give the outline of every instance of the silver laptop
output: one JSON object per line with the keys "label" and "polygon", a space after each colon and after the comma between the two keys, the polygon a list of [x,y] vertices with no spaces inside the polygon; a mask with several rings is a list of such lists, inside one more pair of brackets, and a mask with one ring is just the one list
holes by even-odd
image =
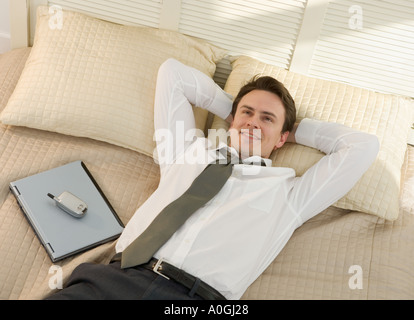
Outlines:
{"label": "silver laptop", "polygon": [[[117,238],[123,230],[124,226],[120,219],[85,165],[82,161],[76,161],[63,166],[21,179],[10,183],[10,189],[15,196],[22,210],[53,262],[60,260]],[[87,205],[87,209],[83,208],[81,217],[73,216],[63,209],[56,200],[52,199],[51,194],[58,198],[61,193],[69,193]]]}

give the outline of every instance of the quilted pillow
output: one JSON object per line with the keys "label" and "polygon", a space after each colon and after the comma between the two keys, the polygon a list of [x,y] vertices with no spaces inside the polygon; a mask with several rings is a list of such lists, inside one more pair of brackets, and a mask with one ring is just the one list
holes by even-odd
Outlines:
{"label": "quilted pillow", "polygon": [[[369,213],[388,220],[395,220],[399,213],[399,201],[401,170],[407,145],[406,144],[411,116],[412,106],[407,99],[393,95],[382,94],[340,83],[318,79],[294,73],[278,67],[263,63],[249,57],[238,57],[232,63],[233,69],[226,84],[225,90],[235,97],[241,87],[255,75],[267,75],[272,76],[282,82],[292,95],[296,103],[298,120],[305,118],[312,118],[325,121],[341,123],[359,130],[377,135],[381,145],[378,157],[374,163],[349,193],[335,204],[336,207]],[[274,152],[271,156],[274,166],[281,166],[294,168],[299,177],[323,156],[320,151],[304,146],[290,143]],[[216,117],[213,123],[213,128],[218,129],[226,125],[224,121]]]}
{"label": "quilted pillow", "polygon": [[[92,138],[136,150],[152,157],[155,149],[153,119],[153,106],[157,73],[160,65],[168,58],[172,57],[203,72],[212,77],[216,67],[215,63],[225,55],[225,51],[209,44],[172,31],[141,27],[122,26],[93,18],[83,14],[69,11],[63,11],[63,27],[51,28],[49,24],[50,16],[48,7],[42,6],[38,9],[37,23],[34,44],[20,79],[14,92],[0,118],[4,124],[24,126],[72,135]],[[204,110],[200,116],[200,108],[195,109],[198,128],[204,130],[207,114]]]}

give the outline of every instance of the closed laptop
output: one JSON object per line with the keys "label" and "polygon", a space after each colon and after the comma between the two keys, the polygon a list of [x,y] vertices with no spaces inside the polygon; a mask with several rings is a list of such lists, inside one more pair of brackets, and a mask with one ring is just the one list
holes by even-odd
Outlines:
{"label": "closed laptop", "polygon": [[[55,262],[75,254],[89,249],[119,237],[124,227],[122,222],[84,163],[80,160],[21,179],[10,183],[9,188],[15,196],[22,210],[53,262]],[[58,195],[67,192],[72,194],[88,205],[82,218],[78,218],[64,211],[48,194]]]}

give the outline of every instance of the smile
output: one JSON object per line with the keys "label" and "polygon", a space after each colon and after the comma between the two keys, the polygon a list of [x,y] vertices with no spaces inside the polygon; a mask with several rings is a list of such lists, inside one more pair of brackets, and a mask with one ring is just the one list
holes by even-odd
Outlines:
{"label": "smile", "polygon": [[[240,133],[243,136],[249,139],[254,140],[261,140],[261,136],[256,134],[254,134],[256,133],[245,129],[242,129]],[[253,131],[257,131],[259,130],[255,130]]]}

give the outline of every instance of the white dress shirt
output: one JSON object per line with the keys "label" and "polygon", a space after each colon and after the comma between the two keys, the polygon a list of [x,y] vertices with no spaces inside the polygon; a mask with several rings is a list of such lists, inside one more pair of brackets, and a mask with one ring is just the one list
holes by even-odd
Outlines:
{"label": "white dress shirt", "polygon": [[[271,166],[271,160],[265,158],[266,166],[235,164],[232,174],[220,192],[203,207],[196,211],[174,235],[153,255],[201,279],[219,291],[228,299],[239,299],[248,287],[273,261],[288,241],[295,229],[345,195],[374,161],[378,151],[378,141],[375,136],[360,132],[338,124],[305,119],[300,123],[295,136],[297,143],[315,148],[325,153],[324,157],[301,177],[296,177],[294,169]],[[199,106],[223,118],[230,114],[232,102],[231,97],[223,91],[209,78],[197,70],[188,67],[170,58],[160,68],[158,77],[155,104],[155,125],[161,178],[158,188],[136,212],[127,225],[116,245],[117,252],[122,252],[135,238],[141,234],[163,208],[182,194],[206,166],[221,156],[217,149],[210,147],[209,140],[197,134],[191,104]],[[221,144],[218,149],[228,148],[237,155],[236,150]],[[255,160],[259,157],[253,157],[244,161]]]}

